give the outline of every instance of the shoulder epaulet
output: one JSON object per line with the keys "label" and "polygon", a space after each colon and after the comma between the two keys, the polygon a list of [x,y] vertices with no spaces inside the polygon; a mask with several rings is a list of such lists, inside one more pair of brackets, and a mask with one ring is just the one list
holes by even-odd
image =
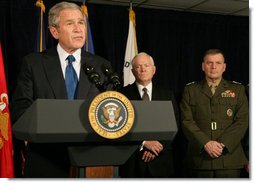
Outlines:
{"label": "shoulder epaulet", "polygon": [[196,81],[192,81],[194,82],[187,83],[186,86],[188,86],[196,83]]}
{"label": "shoulder epaulet", "polygon": [[230,81],[234,84],[242,85],[242,83],[234,81]]}

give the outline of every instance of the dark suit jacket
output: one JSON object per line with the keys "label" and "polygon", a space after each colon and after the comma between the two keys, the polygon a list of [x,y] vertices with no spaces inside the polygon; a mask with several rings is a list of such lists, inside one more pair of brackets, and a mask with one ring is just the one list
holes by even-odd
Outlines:
{"label": "dark suit jacket", "polygon": [[[16,90],[15,90],[11,104],[11,110],[12,120],[15,122],[36,99],[67,99],[67,94],[65,85],[65,81],[63,76],[59,58],[56,48],[52,48],[42,53],[34,53],[30,54],[24,58],[20,74],[18,78]],[[69,161],[67,151],[66,144],[38,144],[28,143],[25,165],[25,177],[69,177]],[[77,95],[77,99],[91,99],[99,93],[99,91],[94,84],[90,82],[82,67],[86,63],[91,64],[102,77],[101,79],[104,80],[103,75],[101,72],[101,64],[109,64],[109,62],[102,58],[88,53],[81,50],[81,67]]]}
{"label": "dark suit jacket", "polygon": [[[131,178],[139,177],[172,177],[174,173],[173,159],[172,142],[166,141],[160,141],[163,145],[164,149],[157,158],[156,156],[153,161],[146,163],[142,160],[143,151],[140,152],[139,149],[130,157],[124,165],[119,167],[120,177],[133,177]],[[152,93],[152,100],[172,100],[175,112],[176,117],[178,120],[178,112],[176,103],[173,92],[166,90],[161,89],[153,84]],[[120,91],[122,93],[131,100],[141,100],[141,98],[137,87],[135,83],[122,88]]]}

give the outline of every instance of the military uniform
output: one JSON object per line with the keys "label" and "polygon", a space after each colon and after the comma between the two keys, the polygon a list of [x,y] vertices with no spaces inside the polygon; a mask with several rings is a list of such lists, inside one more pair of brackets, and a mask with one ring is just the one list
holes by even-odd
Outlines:
{"label": "military uniform", "polygon": [[[244,86],[239,83],[228,81],[222,79],[218,86],[214,95],[213,96],[206,80],[191,83],[186,85],[180,106],[182,114],[183,131],[188,141],[188,157],[191,169],[202,170],[226,170],[239,169],[243,168],[247,161],[246,157],[242,148],[241,141],[245,133],[248,126],[248,104]],[[225,147],[221,156],[217,158],[211,158],[204,149],[204,145],[211,140],[215,140],[224,144]]]}

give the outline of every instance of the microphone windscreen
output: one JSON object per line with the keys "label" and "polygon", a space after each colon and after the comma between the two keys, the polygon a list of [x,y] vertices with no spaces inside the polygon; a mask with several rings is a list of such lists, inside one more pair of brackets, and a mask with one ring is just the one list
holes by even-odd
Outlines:
{"label": "microphone windscreen", "polygon": [[101,67],[102,72],[107,76],[110,76],[113,72],[113,70],[111,66],[106,64],[102,64]]}

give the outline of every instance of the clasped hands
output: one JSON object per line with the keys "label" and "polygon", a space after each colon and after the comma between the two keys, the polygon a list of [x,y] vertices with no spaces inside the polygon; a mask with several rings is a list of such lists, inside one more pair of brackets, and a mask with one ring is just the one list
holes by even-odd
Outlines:
{"label": "clasped hands", "polygon": [[159,155],[159,154],[163,149],[163,145],[158,141],[144,141],[144,147],[145,147],[143,152],[142,159],[144,162],[148,162],[152,161],[155,157]]}
{"label": "clasped hands", "polygon": [[224,144],[217,141],[216,141],[211,140],[207,142],[204,146],[205,151],[208,153],[211,158],[217,158],[222,155],[223,151],[224,146],[225,148]]}

